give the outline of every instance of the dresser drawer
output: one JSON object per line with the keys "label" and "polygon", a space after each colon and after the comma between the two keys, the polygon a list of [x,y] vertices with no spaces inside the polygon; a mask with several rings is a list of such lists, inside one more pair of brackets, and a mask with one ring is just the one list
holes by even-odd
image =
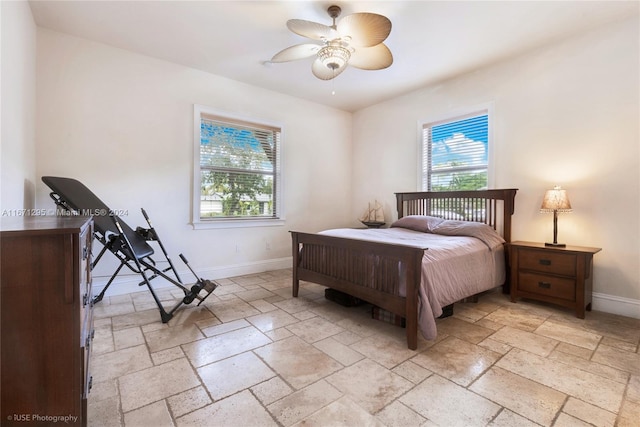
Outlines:
{"label": "dresser drawer", "polygon": [[576,280],[539,274],[524,272],[518,272],[518,287],[520,291],[562,299],[569,301],[575,301],[576,295]]}
{"label": "dresser drawer", "polygon": [[548,251],[529,249],[518,249],[518,257],[519,269],[524,270],[529,270],[544,273],[556,274],[566,276],[575,277],[576,273],[577,258],[575,254],[567,253],[555,253]]}

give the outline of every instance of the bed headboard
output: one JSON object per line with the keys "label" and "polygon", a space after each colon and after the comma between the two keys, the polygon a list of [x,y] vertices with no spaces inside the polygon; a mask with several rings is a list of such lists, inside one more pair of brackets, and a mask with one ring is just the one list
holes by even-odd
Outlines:
{"label": "bed headboard", "polygon": [[507,242],[511,242],[511,218],[514,212],[516,189],[492,189],[488,190],[460,191],[418,192],[396,193],[398,218],[410,215],[426,215],[458,220],[481,222],[489,225],[499,232]]}

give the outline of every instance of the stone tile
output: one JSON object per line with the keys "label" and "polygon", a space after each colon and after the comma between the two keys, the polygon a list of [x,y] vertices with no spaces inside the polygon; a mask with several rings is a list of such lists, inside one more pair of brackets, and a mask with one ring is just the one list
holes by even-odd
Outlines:
{"label": "stone tile", "polygon": [[624,390],[624,385],[580,369],[576,367],[528,353],[518,349],[514,349],[498,361],[496,365],[523,377],[555,389],[604,409],[614,412],[619,408]]}
{"label": "stone tile", "polygon": [[93,381],[99,382],[117,378],[129,373],[141,370],[153,366],[148,352],[145,345],[138,346],[92,356],[91,366],[92,370]]}
{"label": "stone tile", "polygon": [[123,303],[106,305],[101,302],[96,303],[93,310],[93,314],[95,319],[99,319],[107,317],[112,317],[126,314],[135,312],[135,308],[133,302],[129,301]]}
{"label": "stone tile", "polygon": [[573,356],[581,358],[587,360],[591,359],[594,350],[592,350],[582,347],[575,346],[571,344],[560,342],[556,348],[555,348],[554,352],[560,352],[569,354]]}
{"label": "stone tile", "polygon": [[184,358],[122,376],[119,381],[121,394],[122,406],[122,411],[127,412],[133,410],[170,396],[195,387],[200,385],[200,382],[188,361]]}
{"label": "stone tile", "polygon": [[498,415],[488,426],[489,427],[539,427],[539,424],[533,422],[507,409],[503,409]]}
{"label": "stone tile", "polygon": [[116,379],[112,379],[105,381],[99,382],[93,381],[91,390],[88,399],[93,402],[98,402],[98,401],[119,396],[119,393]]}
{"label": "stone tile", "polygon": [[248,303],[240,299],[236,298],[235,299],[221,302],[211,305],[207,299],[206,305],[216,317],[224,323],[244,318],[255,315],[260,314],[258,310]]}
{"label": "stone tile", "polygon": [[602,427],[613,427],[616,420],[616,414],[597,407],[577,399],[570,397],[563,408],[563,412],[573,417],[594,425]]}
{"label": "stone tile", "polygon": [[595,424],[588,423],[581,420],[565,413],[560,413],[555,422],[553,427],[591,427]]}
{"label": "stone tile", "polygon": [[454,337],[448,337],[432,347],[429,350],[419,354],[412,359],[414,363],[440,375],[460,385],[467,386],[492,365],[500,356],[499,354],[476,345],[466,342]]}
{"label": "stone tile", "polygon": [[622,351],[616,348],[605,345],[600,345],[597,349],[592,358],[592,361],[604,364],[626,372],[628,372],[634,375],[640,375],[640,354]]}
{"label": "stone tile", "polygon": [[141,330],[137,327],[135,328],[131,328],[113,331],[113,335],[115,347],[116,350],[145,344],[145,340]]}
{"label": "stone tile", "polygon": [[221,360],[228,357],[269,344],[272,341],[252,326],[241,329],[232,331],[224,334],[218,335],[183,345],[182,348],[189,359],[194,366],[198,367]]}
{"label": "stone tile", "polygon": [[185,415],[176,419],[176,427],[184,427],[191,426],[195,427],[212,426],[234,426],[277,427],[278,425],[255,397],[247,390],[241,392]]}
{"label": "stone tile", "polygon": [[572,366],[620,383],[626,384],[629,377],[628,373],[619,370],[603,364],[590,361],[571,354],[555,351],[549,355],[549,359],[564,363]]}
{"label": "stone tile", "polygon": [[289,426],[303,420],[318,410],[323,409],[329,404],[342,396],[340,392],[324,380],[321,380],[293,393],[274,403],[266,407],[269,411],[282,425]]}
{"label": "stone tile", "polygon": [[102,400],[96,402],[89,399],[87,406],[87,416],[90,421],[88,424],[92,427],[122,427],[120,405],[119,397],[115,396],[110,398]]}
{"label": "stone tile", "polygon": [[258,329],[263,332],[265,332],[284,327],[298,322],[299,320],[283,310],[277,309],[275,310],[249,317],[246,319]]}
{"label": "stone tile", "polygon": [[327,377],[327,381],[343,393],[347,395],[356,403],[371,413],[377,412],[410,389],[414,384],[398,375],[393,373],[367,358],[357,363],[344,369],[337,373]]}
{"label": "stone tile", "polygon": [[376,414],[378,418],[386,427],[424,426],[426,419],[408,407],[397,401],[395,401]]}
{"label": "stone tile", "polygon": [[406,337],[404,334],[396,336],[379,335],[375,334],[356,342],[349,347],[355,350],[389,369],[394,367],[416,355],[416,351],[407,348]]}
{"label": "stone tile", "polygon": [[469,389],[490,400],[542,425],[551,425],[556,415],[562,407],[566,398],[565,394],[500,368],[494,367],[481,376]]}
{"label": "stone tile", "polygon": [[546,321],[535,330],[535,334],[542,335],[555,340],[571,344],[575,346],[582,347],[591,350],[595,350],[603,336],[579,329],[577,329],[560,323],[556,323],[552,321]]}
{"label": "stone tile", "polygon": [[110,325],[107,327],[94,327],[95,332],[94,336],[92,352],[93,356],[105,353],[113,352],[115,350],[115,346],[112,329]]}
{"label": "stone tile", "polygon": [[162,323],[157,308],[143,311],[139,311],[132,313],[125,314],[112,317],[113,329],[116,330],[132,328],[133,327],[146,325],[152,323]]}
{"label": "stone tile", "polygon": [[280,377],[274,377],[250,388],[251,390],[263,405],[268,405],[292,393],[293,389],[286,384]]}
{"label": "stone tile", "polygon": [[[172,318],[168,323],[170,327],[174,327],[178,325],[190,325],[199,322],[215,318],[215,316],[208,309],[205,305],[197,306],[198,299],[195,302],[187,306],[183,306],[175,312]],[[209,301],[208,297],[207,301]]]}
{"label": "stone tile", "polygon": [[518,348],[542,356],[546,356],[550,354],[558,344],[558,341],[526,331],[506,326],[489,337],[493,340],[504,343],[516,348]]}
{"label": "stone tile", "polygon": [[640,376],[632,375],[629,380],[627,388],[626,397],[627,399],[635,402],[640,403]]}
{"label": "stone tile", "polygon": [[327,355],[310,344],[306,343],[296,336],[291,337],[259,348],[253,351],[263,360],[288,383],[296,389],[300,389],[329,375],[342,368],[342,365]]}
{"label": "stone tile", "polygon": [[287,329],[283,327],[284,328],[281,328],[265,332],[265,335],[273,341],[279,341],[290,337],[295,335],[292,332]]}
{"label": "stone tile", "polygon": [[363,339],[363,337],[362,336],[357,334],[350,331],[345,331],[341,333],[333,336],[332,338],[341,343],[348,346],[349,345],[353,344]]}
{"label": "stone tile", "polygon": [[275,295],[266,289],[258,288],[252,290],[240,292],[235,292],[236,296],[245,301],[250,302],[258,300],[263,300],[270,297]]}
{"label": "stone tile", "polygon": [[317,317],[317,316],[313,311],[309,310],[305,310],[303,311],[297,312],[292,314],[292,316],[301,321],[307,320],[311,318]]}
{"label": "stone tile", "polygon": [[314,343],[314,346],[345,366],[351,365],[364,358],[364,355],[337,341],[331,337]]}
{"label": "stone tile", "polygon": [[339,419],[342,426],[360,426],[385,427],[385,425],[352,401],[348,397],[344,397],[333,402],[312,415],[292,426],[299,427],[312,425],[321,426],[327,426],[333,424]]}
{"label": "stone tile", "polygon": [[175,417],[179,417],[186,414],[203,407],[211,403],[211,400],[207,392],[204,387],[199,386],[194,388],[187,390],[167,398],[167,401],[170,408]]}
{"label": "stone tile", "polygon": [[585,319],[578,319],[574,317],[557,318],[556,316],[552,316],[552,320],[565,323],[577,328],[581,328],[588,331],[607,337],[637,345],[640,340],[640,319],[635,319],[596,311],[588,312]]}
{"label": "stone tile", "polygon": [[241,329],[252,325],[244,319],[240,319],[230,322],[217,324],[203,328],[202,331],[205,336],[209,337],[226,333],[235,330]]}
{"label": "stone tile", "polygon": [[617,427],[638,427],[638,420],[640,420],[640,403],[634,402],[629,400],[625,400],[620,411],[617,421]]}
{"label": "stone tile", "polygon": [[260,300],[254,300],[249,302],[251,306],[252,306],[262,313],[265,313],[279,309],[276,306],[269,302],[263,299],[258,299]]}
{"label": "stone tile", "polygon": [[166,402],[162,400],[124,414],[125,427],[146,427],[171,426],[173,423],[171,415],[168,410]]}
{"label": "stone tile", "polygon": [[197,372],[211,396],[215,400],[219,400],[245,389],[253,386],[274,377],[275,373],[263,362],[251,352],[247,352],[198,368]]}
{"label": "stone tile", "polygon": [[234,282],[242,286],[261,284],[265,282],[265,278],[264,280],[259,274],[251,274],[253,275],[248,275],[233,277],[230,279]]}
{"label": "stone tile", "polygon": [[500,410],[499,406],[489,400],[437,375],[433,375],[399,398],[399,401],[424,417],[441,426],[482,426],[488,424]]}
{"label": "stone tile", "polygon": [[192,324],[186,324],[144,333],[148,345],[151,352],[155,352],[195,341],[205,337],[204,336],[196,325]]}
{"label": "stone tile", "polygon": [[279,302],[275,302],[274,305],[283,310],[291,314],[292,314],[306,310],[315,308],[316,306],[314,303],[302,298],[291,298]]}
{"label": "stone tile", "polygon": [[488,338],[478,343],[479,346],[495,352],[501,354],[505,354],[509,352],[513,347],[508,344],[494,340],[492,338]]}
{"label": "stone tile", "polygon": [[485,319],[494,322],[502,324],[510,327],[532,332],[540,326],[549,317],[534,314],[523,309],[524,304],[518,303],[519,308],[517,308],[513,305],[508,307],[502,307],[486,316]]}
{"label": "stone tile", "polygon": [[432,374],[432,371],[424,368],[409,360],[399,365],[392,369],[392,373],[393,372],[399,375],[415,384],[418,384]]}
{"label": "stone tile", "polygon": [[153,361],[154,365],[158,365],[177,359],[184,357],[184,353],[180,347],[175,347],[163,350],[150,354]]}
{"label": "stone tile", "polygon": [[480,342],[495,332],[494,330],[477,325],[455,317],[448,317],[437,323],[438,334],[444,334],[454,336],[463,340],[476,344]]}

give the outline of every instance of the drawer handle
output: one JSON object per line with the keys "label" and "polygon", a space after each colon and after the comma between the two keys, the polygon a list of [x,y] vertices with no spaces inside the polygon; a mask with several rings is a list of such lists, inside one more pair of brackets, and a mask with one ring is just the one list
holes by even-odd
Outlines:
{"label": "drawer handle", "polygon": [[547,266],[551,265],[551,260],[545,259],[540,259],[539,262],[539,264]]}
{"label": "drawer handle", "polygon": [[547,282],[543,282],[541,281],[537,283],[540,288],[549,289],[550,289],[551,285],[551,283]]}

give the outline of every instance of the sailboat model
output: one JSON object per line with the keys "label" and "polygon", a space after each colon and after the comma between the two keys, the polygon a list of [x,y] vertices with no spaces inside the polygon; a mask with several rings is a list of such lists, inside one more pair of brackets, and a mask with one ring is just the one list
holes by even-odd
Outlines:
{"label": "sailboat model", "polygon": [[379,228],[385,224],[384,214],[382,206],[376,200],[373,205],[369,203],[367,208],[363,214],[359,219],[362,223],[368,227],[373,228]]}

